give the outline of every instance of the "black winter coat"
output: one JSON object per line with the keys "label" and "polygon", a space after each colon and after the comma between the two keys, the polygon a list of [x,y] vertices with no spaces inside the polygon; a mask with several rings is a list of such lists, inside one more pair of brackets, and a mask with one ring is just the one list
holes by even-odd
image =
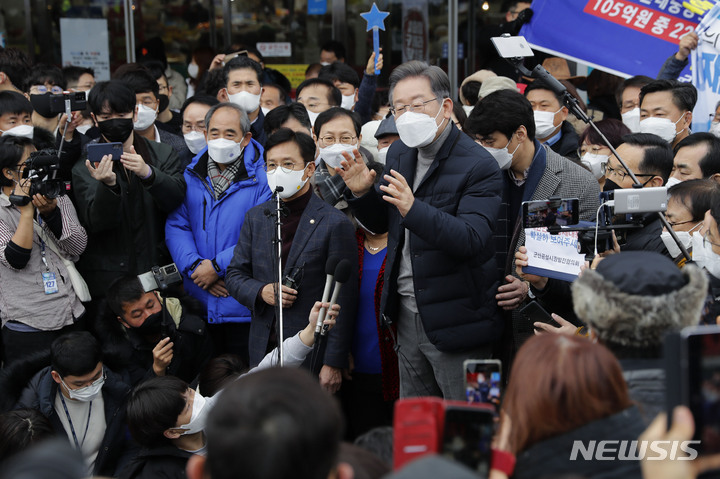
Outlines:
{"label": "black winter coat", "polygon": [[[451,131],[415,192],[415,202],[404,219],[396,207],[383,200],[379,189],[372,189],[360,199],[348,194],[349,203],[356,217],[369,229],[378,233],[389,232],[384,289],[382,293],[381,312],[396,321],[399,301],[397,281],[406,228],[410,231],[410,247],[416,303],[428,338],[441,351],[462,351],[491,343],[501,336],[503,326],[495,298],[498,285],[493,235],[499,211],[503,186],[501,172],[496,161],[487,151],[450,123]],[[391,169],[400,172],[411,186],[414,182],[418,152],[397,141],[390,148],[384,173],[389,175]]]}
{"label": "black winter coat", "polygon": [[143,449],[119,475],[119,479],[186,479],[186,467],[188,460],[193,454],[171,445],[150,449]]}
{"label": "black winter coat", "polygon": [[[102,389],[106,426],[106,431],[97,456],[93,473],[94,476],[114,476],[117,470],[122,467],[127,460],[127,456],[130,451],[129,435],[125,425],[125,399],[130,390],[130,386],[119,376],[105,367],[107,378]],[[57,392],[58,385],[51,376],[52,367],[48,366],[36,374],[22,393],[16,409],[27,408],[35,409],[47,417],[54,429],[60,437],[67,438],[67,434],[54,408],[54,403]]]}

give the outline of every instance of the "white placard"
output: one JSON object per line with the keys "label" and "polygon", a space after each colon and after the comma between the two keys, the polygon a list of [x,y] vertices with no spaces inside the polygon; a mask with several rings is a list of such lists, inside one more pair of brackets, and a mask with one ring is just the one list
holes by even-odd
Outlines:
{"label": "white placard", "polygon": [[585,255],[578,253],[578,232],[561,232],[555,235],[548,233],[546,228],[525,228],[525,244],[528,256],[528,266],[523,268],[523,272],[540,276],[549,277],[567,281],[575,281],[585,261]]}
{"label": "white placard", "polygon": [[60,18],[62,62],[63,66],[72,65],[82,67],[88,67],[94,69],[96,81],[105,81],[110,80],[110,71],[107,19]]}
{"label": "white placard", "polygon": [[292,54],[292,47],[290,42],[268,42],[264,43],[256,43],[256,47],[264,57],[290,57]]}

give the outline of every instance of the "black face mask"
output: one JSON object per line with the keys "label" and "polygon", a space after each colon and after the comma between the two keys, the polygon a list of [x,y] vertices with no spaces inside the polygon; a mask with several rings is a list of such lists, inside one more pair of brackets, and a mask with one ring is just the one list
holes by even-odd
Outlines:
{"label": "black face mask", "polygon": [[164,94],[159,94],[159,112],[163,112],[164,111],[168,108],[169,104],[169,96]]}
{"label": "black face mask", "polygon": [[116,118],[108,120],[100,121],[97,124],[101,134],[110,142],[117,142],[124,143],[133,131],[133,120],[130,118]]}
{"label": "black face mask", "polygon": [[606,192],[613,191],[617,189],[623,189],[619,185],[612,181],[613,180],[606,179],[606,180],[603,187],[603,191]]}
{"label": "black face mask", "polygon": [[57,116],[57,114],[51,113],[51,106],[50,101],[51,97],[51,93],[44,94],[30,94],[30,101],[34,111],[43,117],[48,118],[53,118]]}
{"label": "black face mask", "polygon": [[153,336],[160,335],[162,331],[162,326],[164,309],[161,309],[160,311],[149,316],[145,320],[142,325],[134,329],[140,334],[144,336]]}

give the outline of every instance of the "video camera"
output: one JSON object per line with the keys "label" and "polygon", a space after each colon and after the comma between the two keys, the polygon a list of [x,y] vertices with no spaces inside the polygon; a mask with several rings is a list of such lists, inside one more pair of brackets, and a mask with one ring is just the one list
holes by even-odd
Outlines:
{"label": "video camera", "polygon": [[[644,228],[643,220],[646,214],[665,212],[667,208],[667,187],[655,187],[653,188],[637,188],[619,189],[601,193],[601,209],[599,217],[599,224],[593,225],[588,222],[582,222],[575,226],[554,225],[548,227],[548,232],[555,235],[561,231],[569,232],[578,231],[579,252],[587,256],[588,260],[592,260],[596,243],[598,253],[604,252],[611,244],[611,235],[613,230],[620,245],[624,244],[628,230]],[[572,206],[578,205],[577,200],[569,199],[561,199],[562,203]],[[531,224],[531,218],[524,218],[524,224]],[[569,210],[573,217],[577,219],[577,212]],[[548,202],[559,199],[551,197]]]}
{"label": "video camera", "polygon": [[25,162],[22,177],[24,181],[30,181],[28,196],[11,195],[10,200],[13,205],[20,206],[25,206],[31,201],[34,195],[39,194],[51,199],[67,194],[68,186],[65,181],[56,178],[60,165],[60,161],[56,150],[52,149],[43,149],[43,150],[32,152]]}
{"label": "video camera", "polygon": [[54,94],[38,95],[33,100],[37,105],[38,101],[42,104],[37,107],[45,106],[47,108],[42,108],[41,111],[46,111],[53,115],[56,114],[68,113],[68,106],[70,111],[79,111],[87,109],[87,99],[86,94],[83,90],[79,92],[66,92]]}
{"label": "video camera", "polygon": [[159,266],[153,266],[151,270],[137,276],[142,285],[145,292],[160,291],[165,291],[171,286],[182,282],[182,277],[175,263],[172,263],[161,267]]}

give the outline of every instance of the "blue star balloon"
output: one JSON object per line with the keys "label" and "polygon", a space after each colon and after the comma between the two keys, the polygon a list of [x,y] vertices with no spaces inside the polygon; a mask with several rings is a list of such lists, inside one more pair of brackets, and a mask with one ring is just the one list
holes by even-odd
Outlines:
{"label": "blue star balloon", "polygon": [[377,68],[378,59],[380,55],[379,36],[379,30],[385,31],[384,20],[389,14],[389,12],[383,12],[378,9],[376,3],[374,2],[370,11],[360,14],[367,22],[367,31],[373,30],[373,48],[375,55],[375,75],[379,75],[381,73]]}
{"label": "blue star balloon", "polygon": [[359,14],[367,21],[367,32],[374,28],[377,28],[381,30],[385,31],[384,23],[384,19],[389,15],[389,12],[384,12],[380,11],[375,3],[373,3],[371,10],[367,12]]}

